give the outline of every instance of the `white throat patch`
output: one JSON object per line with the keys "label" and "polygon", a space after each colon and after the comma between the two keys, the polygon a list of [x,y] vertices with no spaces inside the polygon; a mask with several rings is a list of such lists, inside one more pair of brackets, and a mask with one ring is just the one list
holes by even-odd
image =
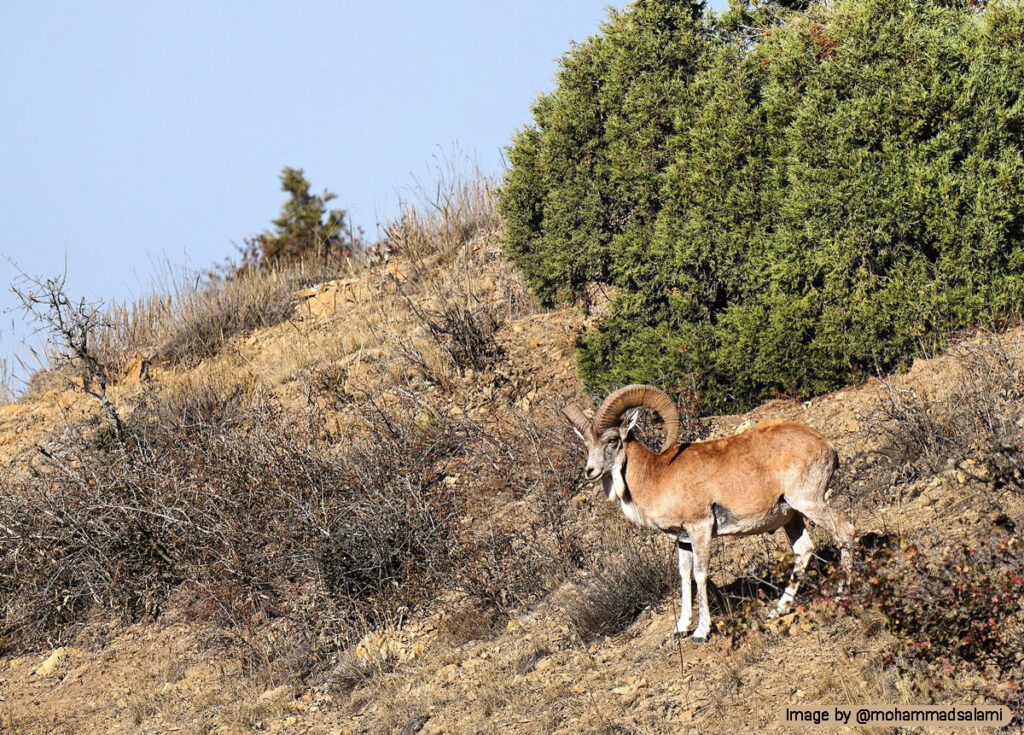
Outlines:
{"label": "white throat patch", "polygon": [[618,461],[609,474],[611,479],[612,487],[611,499],[623,500],[626,492],[626,486],[622,471],[622,463]]}
{"label": "white throat patch", "polygon": [[617,463],[613,469],[604,478],[604,487],[606,494],[611,501],[618,501],[621,509],[626,518],[631,522],[642,527],[647,527],[657,530],[656,526],[648,521],[633,502],[631,497],[627,498],[627,488],[622,470],[622,463]]}

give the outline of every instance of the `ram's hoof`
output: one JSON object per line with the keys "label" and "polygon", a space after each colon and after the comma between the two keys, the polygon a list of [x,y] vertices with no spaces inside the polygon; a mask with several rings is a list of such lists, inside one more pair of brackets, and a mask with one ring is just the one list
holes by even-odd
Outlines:
{"label": "ram's hoof", "polygon": [[707,637],[694,635],[691,639],[694,643],[704,643],[707,641]]}

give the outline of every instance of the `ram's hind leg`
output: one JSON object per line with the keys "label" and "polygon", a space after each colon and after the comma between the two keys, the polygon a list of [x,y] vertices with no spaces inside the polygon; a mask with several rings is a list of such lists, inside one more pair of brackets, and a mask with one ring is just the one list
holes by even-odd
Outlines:
{"label": "ram's hind leg", "polygon": [[832,536],[840,548],[840,558],[844,576],[844,580],[840,585],[840,593],[844,590],[851,578],[852,568],[852,560],[851,555],[854,538],[854,527],[848,520],[827,505],[824,500],[816,502],[796,502],[789,500],[791,506],[810,521],[826,529]]}
{"label": "ram's hind leg", "polygon": [[826,500],[829,484],[835,471],[839,466],[837,453],[831,448],[822,454],[821,462],[809,470],[802,487],[797,487],[794,492],[787,492],[784,497],[791,507],[811,522],[827,530],[840,548],[844,582],[840,584],[840,592],[850,583],[852,571],[852,547],[854,540],[854,527],[848,520],[829,506]]}
{"label": "ram's hind leg", "polygon": [[787,614],[795,598],[805,571],[814,550],[814,545],[803,518],[800,514],[796,514],[783,526],[796,558],[789,582],[775,609],[769,613],[769,618],[773,618]]}

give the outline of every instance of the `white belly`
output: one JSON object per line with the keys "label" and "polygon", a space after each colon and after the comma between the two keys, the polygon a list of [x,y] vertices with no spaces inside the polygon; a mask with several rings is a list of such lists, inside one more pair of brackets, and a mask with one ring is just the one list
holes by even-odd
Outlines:
{"label": "white belly", "polygon": [[714,532],[715,536],[730,535],[751,535],[771,532],[781,527],[795,515],[795,511],[783,499],[767,511],[756,515],[738,518],[731,513],[725,508],[713,504],[712,509],[715,520]]}

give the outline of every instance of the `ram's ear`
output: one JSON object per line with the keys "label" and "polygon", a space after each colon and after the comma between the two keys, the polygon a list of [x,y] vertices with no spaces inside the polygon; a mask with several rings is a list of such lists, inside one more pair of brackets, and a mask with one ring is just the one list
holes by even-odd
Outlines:
{"label": "ram's ear", "polygon": [[630,433],[635,427],[639,417],[639,409],[633,409],[625,413],[620,424],[619,430],[620,438],[624,443],[628,438]]}

